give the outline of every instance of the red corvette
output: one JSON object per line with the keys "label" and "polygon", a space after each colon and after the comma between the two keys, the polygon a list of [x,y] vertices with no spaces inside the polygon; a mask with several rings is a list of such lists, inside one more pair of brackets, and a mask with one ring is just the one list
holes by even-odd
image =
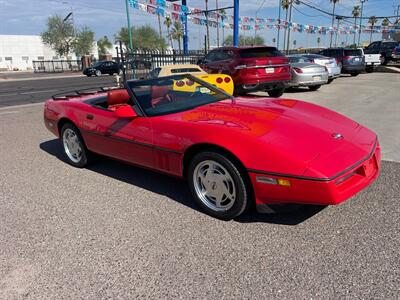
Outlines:
{"label": "red corvette", "polygon": [[[125,89],[94,92],[79,92],[73,95],[56,96],[45,102],[44,119],[46,127],[57,136],[61,138],[67,159],[74,166],[83,167],[89,162],[93,153],[104,155],[175,176],[186,178],[196,201],[209,215],[224,219],[230,219],[240,215],[253,201],[261,212],[269,204],[297,203],[326,205],[339,204],[371,184],[377,178],[380,166],[380,147],[375,133],[355,122],[333,111],[302,101],[269,98],[233,97],[191,75],[177,75],[149,80],[128,81]],[[196,84],[195,92],[175,87]]]}

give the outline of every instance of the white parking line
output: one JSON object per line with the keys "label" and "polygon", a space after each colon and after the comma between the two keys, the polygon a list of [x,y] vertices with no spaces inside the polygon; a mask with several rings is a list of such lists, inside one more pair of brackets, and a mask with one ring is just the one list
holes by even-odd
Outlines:
{"label": "white parking line", "polygon": [[59,91],[56,89],[53,89],[49,90],[41,90],[39,91],[25,92],[19,94],[22,95],[34,94],[48,92],[55,91]]}
{"label": "white parking line", "polygon": [[3,111],[5,112],[0,112],[0,115],[13,114],[19,113],[19,111]]}
{"label": "white parking line", "polygon": [[26,104],[10,106],[0,107],[0,111],[11,109],[20,108],[31,107],[38,106],[42,106],[44,105],[43,101],[42,103],[36,103]]}

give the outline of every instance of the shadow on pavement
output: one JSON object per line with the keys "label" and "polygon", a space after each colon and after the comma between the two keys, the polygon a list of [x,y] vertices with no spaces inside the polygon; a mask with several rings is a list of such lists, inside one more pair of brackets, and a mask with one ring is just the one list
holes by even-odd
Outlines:
{"label": "shadow on pavement", "polygon": [[[197,206],[185,181],[184,180],[134,166],[104,157],[100,157],[86,169],[147,190],[167,197],[179,203],[197,211],[203,213]],[[313,206],[291,205],[289,206],[281,206],[277,207],[276,213],[268,214],[260,214],[252,210],[235,219],[235,221],[243,223],[249,223],[258,222],[285,225],[296,225],[301,223],[320,212],[325,207],[319,206]],[[60,140],[54,139],[40,144],[40,149],[57,158],[67,164]]]}

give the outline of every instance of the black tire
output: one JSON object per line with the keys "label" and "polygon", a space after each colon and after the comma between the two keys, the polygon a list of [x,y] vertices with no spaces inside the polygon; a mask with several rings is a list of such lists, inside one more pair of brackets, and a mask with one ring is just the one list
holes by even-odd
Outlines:
{"label": "black tire", "polygon": [[360,73],[351,73],[351,76],[354,77],[358,76]]}
{"label": "black tire", "polygon": [[329,78],[327,84],[331,84],[334,80],[334,78],[331,78],[330,80]]}
{"label": "black tire", "polygon": [[372,73],[374,70],[374,68],[372,67],[367,67],[366,69],[366,73]]}
{"label": "black tire", "polygon": [[320,85],[315,85],[313,86],[309,86],[309,89],[312,91],[316,91],[322,86]]}
{"label": "black tire", "polygon": [[[240,171],[240,167],[236,166],[237,165],[224,155],[216,152],[199,152],[192,160],[189,166],[187,179],[189,184],[190,189],[196,202],[202,209],[206,213],[213,217],[224,220],[230,220],[242,214],[246,209],[250,201],[250,193],[251,187],[245,183],[247,182],[245,175]],[[195,175],[196,169],[202,164],[206,163],[208,161],[215,162],[225,168],[232,180],[236,192],[234,198],[232,206],[222,211],[217,211],[205,203],[205,201],[200,198],[196,189],[195,185],[199,186],[198,179],[196,183]]]}
{"label": "black tire", "polygon": [[[91,160],[92,156],[85,144],[80,132],[78,128],[71,123],[67,123],[62,127],[61,132],[61,136],[60,136],[62,143],[65,156],[68,163],[76,167],[81,168],[85,167]],[[78,140],[81,150],[81,154],[79,158],[79,160],[73,160],[67,152],[65,144],[65,138],[64,133],[68,130],[74,132]]]}
{"label": "black tire", "polygon": [[382,55],[381,64],[383,65],[387,65],[389,61],[386,56],[387,55]]}
{"label": "black tire", "polygon": [[267,92],[270,97],[278,98],[282,96],[285,90],[285,88],[278,88],[271,90],[267,91]]}

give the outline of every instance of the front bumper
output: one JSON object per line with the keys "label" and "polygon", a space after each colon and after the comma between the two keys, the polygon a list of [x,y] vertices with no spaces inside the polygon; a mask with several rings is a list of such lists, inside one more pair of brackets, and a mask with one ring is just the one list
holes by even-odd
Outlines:
{"label": "front bumper", "polygon": [[[296,176],[290,176],[286,177],[274,175],[264,172],[256,172],[249,169],[249,175],[252,182],[255,194],[257,206],[263,206],[271,204],[284,204],[291,203],[321,205],[335,205],[345,201],[368,186],[378,177],[381,159],[379,143],[370,154],[360,163],[354,166],[339,176],[335,176],[333,179],[327,180],[313,178],[300,178]],[[277,184],[269,184],[268,181],[273,182],[273,180],[260,180],[260,177],[285,180],[290,181],[290,186],[285,186]]]}

